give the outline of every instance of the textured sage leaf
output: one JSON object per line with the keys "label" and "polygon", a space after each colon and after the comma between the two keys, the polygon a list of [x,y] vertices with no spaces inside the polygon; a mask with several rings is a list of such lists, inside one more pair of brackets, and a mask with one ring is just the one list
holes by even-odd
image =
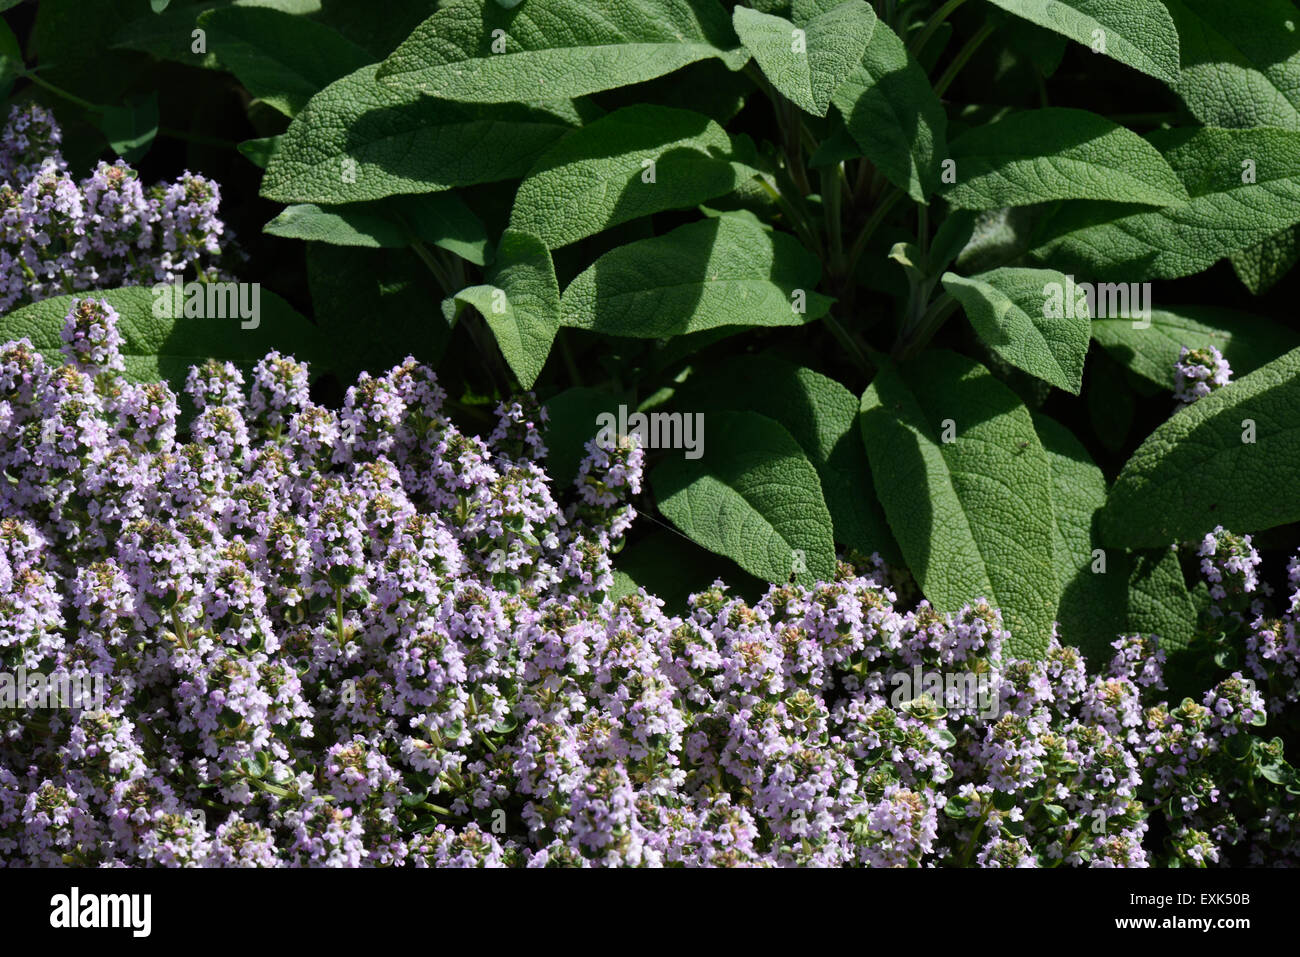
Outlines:
{"label": "textured sage leaf", "polygon": [[1300,49],[1294,41],[1298,10],[1289,0],[1252,0],[1247,6],[1217,0],[1165,0],[1177,26],[1181,42],[1182,69],[1175,88],[1195,117],[1205,125],[1232,128],[1267,127],[1300,130]]}
{"label": "textured sage leaf", "polygon": [[291,118],[298,113],[312,96],[333,81],[365,66],[371,61],[368,53],[329,27],[304,17],[262,7],[232,6],[206,12],[198,18],[199,27],[207,31],[207,43],[223,66],[230,70],[253,96]]}
{"label": "textured sage leaf", "polygon": [[401,248],[419,239],[445,248],[480,266],[486,262],[488,240],[485,226],[455,193],[448,192],[363,203],[324,207],[311,204],[289,206],[263,228],[271,235],[342,245],[381,248]]}
{"label": "textured sage leaf", "polygon": [[452,0],[419,26],[382,64],[378,76],[382,83],[447,99],[474,102],[502,102],[579,96],[652,79],[704,58],[723,57],[733,69],[739,69],[748,57],[735,49],[735,39],[719,0],[602,0],[598,5],[580,0],[532,0],[517,9],[505,10],[493,0]]}
{"label": "textured sage leaf", "polygon": [[1140,136],[1097,114],[1077,109],[1049,108],[1014,112],[995,123],[978,126],[951,142],[950,155],[955,162],[956,181],[944,195],[957,208],[992,209],[1065,199],[1086,199],[1163,206],[1187,201],[1187,190],[1157,150]]}
{"label": "textured sage leaf", "polygon": [[1161,647],[1168,651],[1176,651],[1185,648],[1194,636],[1197,622],[1197,611],[1183,574],[1177,550],[1167,547],[1134,553],[1130,558],[1127,605],[1128,632],[1145,636],[1157,635]]}
{"label": "textured sage leaf", "polygon": [[716,122],[691,111],[644,104],[621,108],[569,134],[544,153],[518,187],[510,225],[537,234],[551,249],[563,246],[623,222],[671,209],[687,208],[731,191],[755,172],[738,157],[731,138]]}
{"label": "textured sage leaf", "polygon": [[[691,223],[663,235],[621,246],[602,255],[566,288],[561,306],[564,324],[618,336],[653,338],[673,336],[723,326],[795,326],[824,316],[832,300],[813,291],[820,277],[820,262],[787,234],[770,231],[736,216],[722,216]],[[797,311],[802,297],[805,312]]]}
{"label": "textured sage leaf", "polygon": [[897,35],[884,23],[878,21],[861,63],[835,92],[831,99],[845,120],[848,129],[865,154],[891,182],[907,192],[915,201],[923,203],[939,186],[939,164],[947,155],[946,131],[948,118],[926,74]]}
{"label": "textured sage leaf", "polygon": [[883,366],[862,397],[860,422],[877,492],[908,566],[928,599],[940,610],[952,612],[981,597],[1001,609],[1011,634],[1010,651],[1018,656],[1041,657],[1050,641],[1058,600],[1051,468],[1029,412],[1015,394],[978,363],[947,350],[932,350],[902,367]]}
{"label": "textured sage leaf", "polygon": [[1230,259],[1237,276],[1253,295],[1263,295],[1290,271],[1300,259],[1300,227],[1291,227],[1276,234],[1256,245],[1232,255]]}
{"label": "textured sage leaf", "polygon": [[[1300,349],[1295,350],[1184,408],[1155,430],[1131,457],[1112,488],[1103,517],[1104,541],[1140,549],[1199,538],[1219,524],[1238,533],[1250,533],[1300,519]],[[1248,422],[1253,423],[1254,442],[1246,441]]]}
{"label": "textured sage leaf", "polygon": [[1078,201],[1066,203],[1040,227],[1033,258],[1058,268],[1078,270],[1094,279],[1124,280],[1177,278],[1201,271],[1223,258],[1258,243],[1300,221],[1300,132],[1271,129],[1185,129],[1156,131],[1148,136],[1183,182],[1191,198],[1188,202],[1156,210]]}
{"label": "textured sage leaf", "polygon": [[1160,0],[989,0],[1009,12],[1062,35],[1167,83],[1178,81],[1180,64],[1180,37],[1169,11]]}
{"label": "textured sage leaf", "polygon": [[824,502],[817,473],[800,446],[779,423],[756,412],[715,412],[706,416],[702,458],[687,459],[683,451],[673,449],[649,476],[661,512],[692,540],[711,551],[729,558],[752,574],[774,583],[794,580],[802,584],[832,579],[836,570],[831,517]]}
{"label": "textured sage leaf", "polygon": [[101,113],[101,127],[113,151],[128,162],[136,163],[146,154],[157,134],[159,123],[159,109],[157,92],[129,97],[124,104],[103,107]]}
{"label": "textured sage leaf", "polygon": [[900,556],[875,493],[858,423],[859,400],[838,382],[810,369],[770,356],[738,356],[692,379],[675,398],[675,406],[687,413],[721,410],[751,410],[779,422],[799,444],[818,473],[824,497],[833,522],[835,540],[868,556],[877,551],[887,562],[898,563]]}
{"label": "textured sage leaf", "polygon": [[875,11],[863,0],[848,0],[823,13],[819,13],[797,27],[785,18],[738,6],[733,11],[733,27],[773,87],[802,109],[818,116],[826,116],[834,90],[859,66],[876,24]]}
{"label": "textured sage leaf", "polygon": [[493,263],[487,272],[487,283],[462,290],[444,304],[444,312],[452,320],[464,305],[471,305],[485,318],[506,360],[524,388],[531,388],[544,365],[560,323],[560,294],[550,253],[538,237],[509,228],[503,235]]}
{"label": "textured sage leaf", "polygon": [[[1066,276],[1051,270],[1006,267],[966,278],[950,272],[943,276],[944,289],[961,303],[973,327],[987,345],[1009,363],[1053,385],[1077,395],[1081,391],[1084,362],[1090,339],[1090,324],[1086,310],[1064,308]],[[1055,315],[1048,315],[1049,289],[1053,284],[1063,296]]]}
{"label": "textured sage leaf", "polygon": [[1238,379],[1300,345],[1300,333],[1274,320],[1222,308],[1203,306],[1186,306],[1165,310],[1152,310],[1147,328],[1145,319],[1115,318],[1093,319],[1091,336],[1118,361],[1137,374],[1167,389],[1173,389],[1175,384],[1174,364],[1179,360],[1181,347],[1192,349],[1215,347],[1225,356]]}
{"label": "textured sage leaf", "polygon": [[75,300],[90,298],[104,300],[117,311],[127,378],[137,382],[168,381],[173,389],[182,389],[189,367],[210,358],[229,360],[247,371],[270,351],[277,350],[309,362],[321,354],[318,330],[277,295],[263,288],[259,292],[258,311],[255,319],[225,318],[159,318],[154,315],[155,296],[151,287],[137,286],[49,298],[0,316],[0,342],[27,337],[50,361],[61,362],[61,332],[66,314]]}
{"label": "textured sage leaf", "polygon": [[264,197],[284,203],[336,204],[377,199],[396,194],[431,192],[522,176],[546,148],[577,123],[577,117],[567,118],[561,103],[552,109],[515,105],[488,107],[451,103],[390,88],[375,82],[373,64],[332,83],[312,98],[283,135],[280,149],[270,158],[260,191]]}
{"label": "textured sage leaf", "polygon": [[251,139],[240,142],[237,146],[240,153],[257,167],[265,169],[271,157],[280,148],[281,136],[277,135],[269,137]]}
{"label": "textured sage leaf", "polygon": [[1106,501],[1107,485],[1104,476],[1077,438],[1057,421],[1036,413],[1032,420],[1051,467],[1054,516],[1054,549],[1056,573],[1061,592],[1057,616],[1060,641],[1080,647],[1089,661],[1109,659],[1110,643],[1125,629],[1126,567],[1124,552],[1115,549],[1111,555],[1095,555],[1099,545],[1094,534],[1095,515]]}

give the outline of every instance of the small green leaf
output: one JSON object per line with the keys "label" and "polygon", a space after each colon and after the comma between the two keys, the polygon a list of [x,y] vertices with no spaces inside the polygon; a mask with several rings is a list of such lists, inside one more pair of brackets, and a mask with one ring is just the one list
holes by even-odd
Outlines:
{"label": "small green leaf", "polygon": [[502,9],[494,0],[452,0],[419,26],[382,64],[377,75],[382,83],[450,100],[494,103],[543,98],[575,97],[652,79],[704,58],[721,57],[734,69],[739,69],[747,57],[728,50],[735,45],[725,13],[716,0],[603,0],[598,6],[579,0],[531,0],[518,11]]}
{"label": "small green leaf", "polygon": [[1171,84],[1178,80],[1180,67],[1179,48],[1180,37],[1168,10],[1160,0],[989,0],[1009,12],[1062,35],[1091,49],[1096,53],[1108,55],[1142,72]]}
{"label": "small green leaf", "polygon": [[976,362],[945,350],[931,350],[902,367],[884,366],[862,397],[860,421],[877,492],[908,566],[928,599],[941,611],[953,612],[980,598],[1001,609],[1012,637],[1009,650],[1017,656],[1036,657],[1044,654],[1052,633],[1059,591],[1056,575],[1051,468],[1028,411],[1014,393]]}
{"label": "small green leaf", "polygon": [[662,513],[690,538],[711,551],[730,558],[748,572],[773,583],[794,580],[802,584],[834,578],[835,558],[831,519],[824,502],[817,473],[800,446],[778,422],[752,412],[719,412],[707,416],[703,458],[689,459],[683,454],[672,454],[654,469],[650,479]]}
{"label": "small green leaf", "polygon": [[617,336],[652,338],[673,336],[723,326],[798,326],[826,315],[832,300],[813,291],[821,272],[820,262],[786,234],[769,231],[740,217],[722,216],[692,223],[660,236],[619,247],[601,256],[566,288],[561,306],[565,324]]}
{"label": "small green leaf", "polygon": [[1164,388],[1172,390],[1176,384],[1174,367],[1184,346],[1190,349],[1217,348],[1228,361],[1237,377],[1248,374],[1300,345],[1300,333],[1274,320],[1212,306],[1184,306],[1166,310],[1151,310],[1149,318],[1136,319],[1123,317],[1093,319],[1091,326],[1092,336],[1114,358],[1135,373]]}
{"label": "small green leaf", "polygon": [[901,40],[884,22],[877,22],[861,64],[835,92],[831,100],[843,116],[848,129],[865,154],[889,180],[922,204],[939,186],[939,164],[947,155],[945,112],[923,70]]}
{"label": "small green leaf", "polygon": [[587,387],[573,387],[554,396],[544,404],[549,415],[543,441],[548,449],[547,470],[556,489],[563,489],[572,484],[585,453],[585,443],[596,437],[600,429],[596,418],[605,412],[617,416],[619,404],[627,404],[627,396]]}
{"label": "small green leaf", "polygon": [[875,13],[869,4],[860,0],[848,0],[803,22],[797,27],[787,19],[740,6],[733,10],[733,27],[773,87],[802,109],[817,116],[825,116],[835,91],[860,64],[876,25]]}
{"label": "small green leaf", "polygon": [[487,272],[488,284],[470,287],[461,291],[444,303],[444,314],[452,321],[464,305],[471,305],[485,318],[506,360],[524,388],[531,388],[544,365],[560,323],[560,294],[551,257],[544,243],[536,236],[509,228],[503,235],[493,265]]}
{"label": "small green leaf", "polygon": [[1182,409],[1154,431],[1130,459],[1112,488],[1102,520],[1103,540],[1117,545],[1147,547],[1199,538],[1219,524],[1238,533],[1249,533],[1300,520],[1300,496],[1295,493],[1300,470],[1300,349],[1295,350]]}
{"label": "small green leaf", "polygon": [[[948,293],[961,302],[973,327],[987,345],[1007,362],[1053,385],[1077,395],[1081,392],[1084,362],[1089,344],[1090,326],[1086,308],[1067,308],[1064,298],[1068,284],[1065,276],[1052,270],[1002,268],[972,277],[944,274],[943,283]],[[1055,300],[1050,292],[1053,288],[1059,291]]]}
{"label": "small green leaf", "polygon": [[280,135],[247,140],[239,143],[237,147],[240,153],[257,167],[265,169],[273,155],[278,151],[282,139]]}
{"label": "small green leaf", "polygon": [[951,142],[950,154],[955,163],[956,182],[944,195],[957,208],[984,209],[1027,205],[1061,199],[1084,199],[1164,206],[1188,201],[1187,190],[1157,150],[1136,134],[1097,114],[1077,109],[1049,108],[1014,112],[997,122],[979,126]]}
{"label": "small green leaf", "polygon": [[566,136],[540,157],[518,188],[510,225],[537,234],[552,250],[627,221],[671,209],[687,208],[732,191],[756,172],[740,159],[731,138],[717,123],[698,113],[642,103],[619,109]]}
{"label": "small green leaf", "polygon": [[124,106],[107,106],[102,108],[101,127],[112,149],[127,162],[134,163],[146,154],[158,132],[159,120],[158,99],[156,91],[146,95],[128,97]]}

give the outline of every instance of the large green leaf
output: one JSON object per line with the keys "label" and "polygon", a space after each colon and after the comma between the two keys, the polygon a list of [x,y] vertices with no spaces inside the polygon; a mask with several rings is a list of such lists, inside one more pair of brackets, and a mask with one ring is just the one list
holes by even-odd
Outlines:
{"label": "large green leaf", "polygon": [[572,484],[586,451],[585,444],[600,432],[599,416],[606,413],[618,416],[619,406],[629,404],[627,395],[589,387],[577,386],[565,390],[552,397],[545,403],[548,419],[543,438],[548,451],[546,467],[555,489],[564,489]]}
{"label": "large green leaf", "polygon": [[1164,310],[1152,310],[1148,319],[1115,318],[1095,319],[1092,323],[1092,337],[1117,360],[1134,372],[1169,390],[1175,386],[1174,368],[1183,346],[1192,349],[1215,347],[1225,356],[1237,377],[1247,374],[1300,345],[1300,333],[1274,320],[1213,306],[1187,306]]}
{"label": "large green leaf", "polygon": [[471,102],[499,102],[580,96],[659,77],[705,57],[723,57],[733,69],[739,69],[747,57],[738,51],[725,14],[717,0],[602,0],[598,5],[580,0],[533,0],[512,10],[503,9],[495,0],[453,0],[427,19],[382,63],[378,76],[382,83],[443,98]]}
{"label": "large green leaf", "polygon": [[939,165],[947,156],[946,132],[947,118],[926,74],[897,35],[884,23],[878,21],[860,65],[833,94],[832,101],[843,116],[850,132],[865,154],[892,183],[905,190],[916,202],[926,203],[926,197],[935,192],[939,184]]}
{"label": "large green leaf", "polygon": [[[1005,267],[970,277],[963,277],[950,272],[943,276],[944,289],[962,304],[972,325],[985,343],[1007,362],[1057,387],[1076,394],[1081,390],[1084,361],[1090,338],[1089,318],[1086,309],[1066,308],[1067,279],[1063,274],[1050,270]],[[1054,286],[1060,292],[1056,302],[1062,307],[1054,312],[1048,308],[1052,300],[1049,291]]]}
{"label": "large green leaf", "polygon": [[1230,259],[1237,276],[1253,295],[1263,295],[1290,271],[1300,259],[1300,227],[1290,227],[1249,248],[1232,255]]}
{"label": "large green leaf", "polygon": [[906,366],[884,366],[862,397],[860,421],[877,492],[908,566],[928,599],[942,611],[952,612],[981,597],[1001,608],[1012,636],[1010,651],[1018,656],[1041,656],[1050,641],[1058,602],[1051,468],[1028,411],[1015,394],[979,364],[947,350],[931,350]]}
{"label": "large green leaf", "polygon": [[729,192],[755,173],[737,155],[731,139],[719,124],[693,111],[643,104],[619,109],[566,136],[544,154],[518,187],[510,225],[537,234],[551,249],[563,246],[624,222],[665,210],[690,207]]}
{"label": "large green leaf", "polygon": [[1033,257],[1058,268],[1079,270],[1096,279],[1116,278],[1125,280],[1178,278],[1204,270],[1219,260],[1262,241],[1300,221],[1300,132],[1277,130],[1186,129],[1157,131],[1149,137],[1182,180],[1192,198],[1186,203],[1157,210],[1082,202],[1065,203],[1040,229]]}
{"label": "large green leaf", "polygon": [[[154,315],[156,297],[153,288],[140,286],[87,292],[50,298],[0,316],[0,342],[27,337],[48,359],[60,362],[61,333],[65,318],[74,300],[92,298],[104,300],[119,313],[126,374],[130,380],[147,383],[165,380],[179,390],[190,367],[211,358],[231,361],[247,369],[272,350],[290,353],[303,360],[314,360],[321,354],[318,330],[273,292],[259,288],[255,318],[160,318]],[[252,294],[246,285],[245,300]]]}
{"label": "large green leaf", "polygon": [[[694,222],[660,236],[621,246],[604,254],[565,289],[561,306],[564,324],[618,336],[653,338],[673,336],[723,326],[797,326],[825,315],[832,300],[813,291],[820,277],[820,262],[787,234],[771,231],[737,216],[723,216]],[[799,312],[802,291],[805,311]]]}
{"label": "large green leaf", "polygon": [[1167,83],[1178,81],[1180,64],[1180,37],[1170,13],[1160,0],[989,0],[1009,12],[1062,35]]}
{"label": "large green leaf", "polygon": [[324,24],[277,10],[251,6],[231,6],[206,12],[198,18],[199,26],[208,32],[209,50],[216,54],[221,64],[230,70],[252,95],[290,117],[298,113],[312,96],[336,79],[366,66],[371,61],[368,53]]}
{"label": "large green leaf", "polygon": [[1211,0],[1165,0],[1177,26],[1181,42],[1182,71],[1175,88],[1193,114],[1205,125],[1232,128],[1266,127],[1300,130],[1300,47],[1295,43],[1297,10],[1289,0],[1253,0],[1247,5]]}
{"label": "large green leaf", "polygon": [[[1151,547],[1198,538],[1220,524],[1238,533],[1254,532],[1300,519],[1300,352],[1299,348],[1180,410],[1151,434],[1125,466],[1112,489],[1102,519],[1105,542],[1132,547]],[[1255,441],[1246,441],[1251,422]]]}
{"label": "large green leaf", "polygon": [[1034,425],[1051,467],[1054,516],[1054,557],[1061,595],[1057,616],[1061,641],[1080,647],[1090,661],[1109,652],[1109,645],[1125,628],[1126,565],[1123,553],[1117,550],[1111,555],[1095,555],[1099,545],[1094,535],[1095,515],[1106,501],[1107,485],[1104,476],[1077,438],[1061,424],[1043,415],[1033,415]]}
{"label": "large green leaf", "polygon": [[1176,549],[1167,547],[1138,552],[1130,556],[1127,609],[1129,633],[1157,636],[1166,652],[1184,649],[1194,636],[1197,622],[1197,611],[1187,587]]}
{"label": "large green leaf", "polygon": [[733,24],[738,35],[774,88],[805,111],[820,116],[826,115],[834,92],[860,64],[876,24],[875,12],[865,0],[847,0],[824,13],[820,13],[797,27],[787,19],[738,5],[733,12]]}
{"label": "large green leaf", "polygon": [[900,557],[880,506],[877,502],[858,424],[859,401],[843,385],[812,370],[771,356],[739,356],[698,374],[675,396],[675,405],[688,412],[726,409],[753,411],[779,422],[801,446],[818,474],[834,528],[835,540],[868,556],[877,551],[886,561],[897,563]]}
{"label": "large green leaf", "polygon": [[486,262],[488,240],[485,226],[455,192],[443,193],[325,207],[309,204],[289,206],[263,228],[270,235],[343,245],[377,248],[400,248],[421,240],[443,247],[480,266]]}
{"label": "large green leaf", "polygon": [[730,558],[748,572],[774,583],[793,579],[803,584],[834,578],[835,560],[831,518],[823,499],[817,473],[801,447],[778,422],[753,412],[716,412],[706,416],[702,458],[689,460],[682,452],[673,452],[651,472],[651,483],[662,513],[697,544]]}
{"label": "large green leaf", "polygon": [[1157,150],[1145,139],[1106,118],[1082,109],[1049,108],[1012,113],[998,122],[977,126],[951,143],[950,157],[955,161],[956,182],[944,195],[956,207],[987,209],[1026,205],[1060,199],[1086,199],[1163,206],[1187,201],[1187,190]]}
{"label": "large green leaf", "polygon": [[378,199],[397,194],[430,192],[522,176],[546,148],[576,124],[576,117],[569,119],[558,104],[553,110],[517,105],[490,108],[446,102],[414,93],[403,93],[375,82],[373,64],[332,83],[309,101],[283,136],[278,151],[270,158],[261,189],[263,197],[286,203],[336,204]]}
{"label": "large green leaf", "polygon": [[494,261],[487,273],[487,284],[462,289],[443,306],[449,319],[453,319],[464,305],[473,306],[486,320],[506,360],[524,388],[531,388],[544,365],[560,323],[560,294],[550,253],[540,238],[522,231],[509,228],[503,235]]}

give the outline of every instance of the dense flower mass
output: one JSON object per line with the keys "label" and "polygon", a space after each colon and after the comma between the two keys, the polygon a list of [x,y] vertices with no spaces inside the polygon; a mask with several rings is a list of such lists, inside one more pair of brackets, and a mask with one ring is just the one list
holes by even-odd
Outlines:
{"label": "dense flower mass", "polygon": [[61,132],[52,115],[36,104],[13,108],[0,138],[0,285],[0,312],[56,295],[91,289],[170,282],[187,275],[220,276],[217,264],[229,235],[217,213],[221,195],[217,183],[187,171],[174,182],[145,188],[135,170],[124,161],[100,162],[89,176],[77,183],[59,151]]}
{"label": "dense flower mass", "polygon": [[304,365],[274,353],[249,370],[214,361],[191,369],[184,390],[196,413],[187,424],[169,387],[125,380],[114,311],[102,301],[79,300],[66,317],[63,364],[50,364],[24,340],[0,349],[0,657],[6,676],[24,669],[58,679],[102,678],[103,700],[79,708],[40,707],[29,698],[0,712],[0,861],[10,864],[151,865],[831,865],[1130,866],[1222,863],[1229,847],[1251,863],[1296,863],[1296,784],[1276,742],[1254,733],[1300,690],[1300,557],[1290,566],[1292,593],[1276,618],[1263,608],[1251,542],[1217,530],[1200,548],[1220,619],[1244,628],[1243,666],[1194,699],[1165,703],[1165,653],[1151,637],[1122,636],[1094,674],[1077,651],[1054,641],[1043,661],[1012,659],[999,611],[980,601],[952,615],[898,601],[885,567],[841,565],[835,581],[773,587],[747,602],[718,581],[675,616],[646,592],[615,595],[610,555],[633,518],[644,453],[635,443],[589,450],[572,489],[561,496],[545,475],[542,412],[530,398],[502,404],[488,442],[455,427],[433,373],[410,359],[380,377],[361,376],[337,411],[312,402]]}

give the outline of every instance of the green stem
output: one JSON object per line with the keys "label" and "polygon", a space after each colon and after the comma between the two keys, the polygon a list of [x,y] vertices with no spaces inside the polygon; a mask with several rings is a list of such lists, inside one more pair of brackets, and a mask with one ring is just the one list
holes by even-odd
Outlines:
{"label": "green stem", "polygon": [[936,11],[927,21],[922,29],[912,41],[910,48],[913,55],[919,55],[927,42],[957,8],[963,4],[966,0],[949,0]]}
{"label": "green stem", "polygon": [[820,171],[824,218],[830,248],[830,267],[831,275],[841,276],[844,256],[842,226],[842,176],[839,163]]}
{"label": "green stem", "polygon": [[902,191],[894,189],[891,193],[879,202],[856,239],[847,257],[846,270],[846,275],[852,275],[872,235],[892,208],[902,197]]}
{"label": "green stem", "polygon": [[336,626],[338,639],[340,647],[345,647],[344,618],[344,609],[343,588],[336,588]]}
{"label": "green stem", "polygon": [[850,355],[854,361],[869,378],[873,372],[875,367],[861,350],[857,343],[835,317],[828,314],[824,319],[826,326],[841,345]]}
{"label": "green stem", "polygon": [[983,43],[994,31],[993,23],[987,22],[970,39],[954,58],[935,85],[934,89],[936,96],[942,97],[955,78]]}
{"label": "green stem", "polygon": [[959,308],[959,302],[952,296],[945,294],[934,302],[916,323],[902,331],[893,353],[895,358],[901,360],[911,357],[924,348],[942,325]]}
{"label": "green stem", "polygon": [[192,133],[174,128],[160,126],[157,130],[157,136],[193,143],[199,145],[211,146],[231,150],[237,150],[237,145],[234,141]]}
{"label": "green stem", "polygon": [[64,99],[90,112],[102,112],[103,108],[69,92],[41,78],[37,73],[29,71],[23,71],[20,75],[36,85],[59,97]]}
{"label": "green stem", "polygon": [[449,274],[425,244],[419,240],[413,240],[410,247],[432,273],[446,296],[452,295],[460,290],[453,288]]}

